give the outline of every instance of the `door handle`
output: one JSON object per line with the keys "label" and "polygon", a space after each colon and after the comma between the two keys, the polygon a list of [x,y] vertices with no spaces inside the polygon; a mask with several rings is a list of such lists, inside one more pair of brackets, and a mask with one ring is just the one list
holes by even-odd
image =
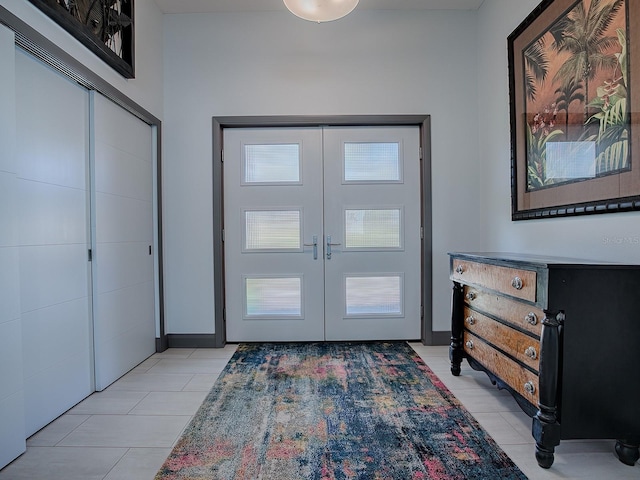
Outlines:
{"label": "door handle", "polygon": [[309,244],[305,243],[302,245],[307,246],[312,246],[313,248],[313,259],[317,261],[318,255],[318,237],[317,235],[313,235],[312,240],[313,243]]}
{"label": "door handle", "polygon": [[330,260],[332,256],[332,251],[331,247],[341,245],[341,243],[333,243],[331,242],[332,238],[331,235],[327,235],[326,239],[326,243],[327,249],[326,256],[327,260]]}

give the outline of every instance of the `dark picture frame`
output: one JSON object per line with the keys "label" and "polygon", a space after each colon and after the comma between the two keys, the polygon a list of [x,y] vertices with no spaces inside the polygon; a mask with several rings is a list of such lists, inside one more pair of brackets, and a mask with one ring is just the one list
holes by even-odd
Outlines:
{"label": "dark picture frame", "polygon": [[512,220],[521,220],[576,215],[640,210],[640,15],[640,0],[543,0],[508,38],[509,90],[511,133],[511,174]]}
{"label": "dark picture frame", "polygon": [[73,36],[108,65],[125,78],[134,78],[134,0],[28,0]]}

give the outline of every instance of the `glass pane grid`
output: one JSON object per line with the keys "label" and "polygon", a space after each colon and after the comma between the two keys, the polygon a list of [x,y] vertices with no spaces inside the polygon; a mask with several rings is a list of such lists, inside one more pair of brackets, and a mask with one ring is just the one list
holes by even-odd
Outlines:
{"label": "glass pane grid", "polygon": [[345,248],[395,248],[397,249],[401,248],[401,209],[349,209],[345,211]]}
{"label": "glass pane grid", "polygon": [[302,304],[301,281],[301,277],[287,278],[282,277],[276,278],[266,278],[245,278],[245,292],[246,318],[253,317],[263,317],[267,318],[282,317],[296,317],[300,318],[302,314]]}
{"label": "glass pane grid", "polygon": [[397,182],[401,180],[401,169],[398,143],[344,143],[344,182]]}
{"label": "glass pane grid", "polygon": [[301,246],[301,228],[300,223],[301,213],[299,210],[287,211],[259,211],[245,211],[245,251],[258,250],[299,250]]}
{"label": "glass pane grid", "polygon": [[345,282],[346,316],[397,316],[402,314],[402,276],[354,276],[345,278]]}
{"label": "glass pane grid", "polygon": [[261,184],[268,183],[299,183],[301,178],[300,173],[300,146],[297,144],[275,144],[255,145],[245,145],[244,179],[244,183],[257,183]]}

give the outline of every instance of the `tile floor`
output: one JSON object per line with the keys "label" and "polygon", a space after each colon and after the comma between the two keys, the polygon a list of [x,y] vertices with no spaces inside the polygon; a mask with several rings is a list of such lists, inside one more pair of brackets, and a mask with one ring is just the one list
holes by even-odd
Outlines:
{"label": "tile floor", "polygon": [[[208,392],[235,349],[235,344],[222,349],[173,349],[154,355],[102,392],[94,394],[27,440],[27,452],[0,472],[0,480],[151,480]],[[412,342],[413,347],[433,370],[531,480],[561,479],[600,480],[605,479],[640,480],[640,465],[629,467],[619,462],[613,452],[614,441],[563,441],[556,450],[555,463],[550,470],[538,468],[534,456],[534,444],[530,434],[530,419],[522,413],[510,395],[493,387],[484,373],[473,371],[464,363],[461,377],[454,377],[449,374],[448,347],[427,347]]]}

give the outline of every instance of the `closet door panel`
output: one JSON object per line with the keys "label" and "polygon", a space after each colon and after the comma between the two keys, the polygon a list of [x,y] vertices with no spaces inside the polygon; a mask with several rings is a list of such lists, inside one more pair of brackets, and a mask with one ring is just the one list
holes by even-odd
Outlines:
{"label": "closet door panel", "polygon": [[0,469],[26,450],[24,430],[24,402],[22,356],[22,324],[20,316],[19,291],[19,255],[16,212],[17,204],[15,142],[15,39],[12,31],[0,24],[0,138],[0,341]]}
{"label": "closet door panel", "polygon": [[88,91],[21,51],[15,50],[16,87],[17,229],[19,247],[20,307],[23,324],[23,351],[26,436],[31,435],[93,392],[90,296],[90,265],[88,261],[89,236],[88,127],[89,98]]}
{"label": "closet door panel", "polygon": [[94,243],[93,280],[96,389],[102,390],[155,352],[155,316],[153,234],[153,168],[152,131],[151,127],[97,93],[92,93],[93,131],[92,157],[94,212]]}
{"label": "closet door panel", "polygon": [[[88,287],[87,262],[87,250],[85,246],[73,245],[36,245],[20,247],[20,298],[22,314],[35,310],[82,298],[87,298],[86,291]],[[85,321],[89,323],[88,315]]]}
{"label": "closet door panel", "polygon": [[148,260],[148,245],[137,242],[129,243],[113,243],[101,245],[100,252],[101,278],[98,293],[101,294],[147,282],[149,278],[153,275],[153,265]]}
{"label": "closet door panel", "polygon": [[21,214],[18,220],[20,227],[20,244],[25,245],[80,245],[85,249],[87,242],[87,190],[65,187],[54,184],[24,180],[20,182]]}
{"label": "closet door panel", "polygon": [[96,192],[96,240],[101,243],[142,242],[147,242],[152,245],[152,231],[153,227],[152,204],[133,198],[123,197],[106,193]]}
{"label": "closet door panel", "polygon": [[149,160],[151,152],[147,152],[148,157],[144,158],[139,157],[107,143],[102,143],[95,153],[96,158],[95,167],[96,190],[100,192],[108,192],[114,195],[146,201],[152,196],[153,180],[150,174],[151,165]]}
{"label": "closet door panel", "polygon": [[88,155],[88,93],[85,89],[65,78],[18,49],[16,54],[18,81],[16,85],[18,98],[17,111],[18,127],[16,132],[18,164],[17,169],[18,177],[45,183],[76,188],[85,190],[87,186],[86,168]]}

